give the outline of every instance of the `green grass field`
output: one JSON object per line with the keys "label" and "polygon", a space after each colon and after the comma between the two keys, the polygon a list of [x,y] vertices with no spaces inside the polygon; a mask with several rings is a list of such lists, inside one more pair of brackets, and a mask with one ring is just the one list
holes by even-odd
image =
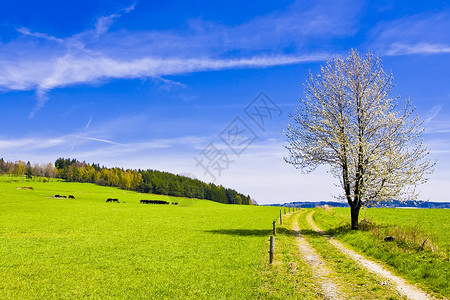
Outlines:
{"label": "green grass field", "polygon": [[347,299],[359,299],[363,300],[370,299],[404,299],[395,290],[392,286],[381,284],[384,280],[360,266],[351,259],[347,257],[337,249],[323,236],[313,230],[307,220],[307,215],[316,211],[316,209],[302,209],[300,213],[296,215],[301,232],[304,237],[319,253],[333,271],[334,273],[334,281],[339,283]]}
{"label": "green grass field", "polygon": [[[450,246],[450,210],[446,209],[400,209],[378,208],[376,209],[366,209],[362,211],[361,218],[367,218],[374,221],[375,223],[383,225],[400,226],[406,228],[417,228],[427,235],[431,235],[435,243],[439,246],[440,250],[445,252]],[[345,209],[337,209],[336,212],[343,216],[349,216],[349,210]]]}
{"label": "green grass field", "polygon": [[[55,180],[49,182],[9,181],[3,175],[0,182],[0,299],[77,299],[81,298],[100,299],[193,299],[324,299],[310,269],[299,256],[294,233],[291,229],[294,216],[302,217],[306,214],[302,211],[286,218],[283,226],[278,226],[274,265],[268,265],[268,238],[272,232],[272,222],[279,217],[280,207],[267,207],[228,205],[207,201],[143,194],[90,184],[60,182]],[[345,293],[357,299],[368,297],[391,298],[392,291],[385,287],[363,270],[354,268],[346,269],[353,264],[333,250],[317,236],[313,234],[306,237],[332,265],[341,279],[347,283]],[[314,215],[319,225],[326,229],[336,229],[346,222],[345,210],[317,210]],[[367,246],[370,251],[361,250],[376,258],[367,245],[374,241],[368,232],[348,233],[338,236],[351,245],[358,244],[351,234],[361,234],[360,247]],[[434,282],[417,280],[439,295],[447,295],[441,283],[449,276],[444,269],[443,278]],[[140,199],[157,199],[181,203],[178,205],[146,205],[138,203]],[[73,195],[76,199],[53,199],[54,194]],[[121,203],[106,203],[106,198],[118,198]],[[434,231],[440,229],[432,224],[424,229]],[[386,222],[397,223],[394,216],[386,218]],[[433,267],[446,267],[449,263],[444,261],[443,265],[429,264]],[[447,238],[446,233],[440,237],[443,244]],[[380,210],[380,217],[391,213]],[[436,272],[431,272],[430,279],[435,279]],[[33,187],[33,189],[16,189],[19,187]],[[403,268],[393,265],[401,273]],[[429,220],[439,218],[434,214]],[[447,222],[440,217],[439,222]]]}
{"label": "green grass field", "polygon": [[[245,299],[264,298],[268,295],[275,299],[313,298],[316,293],[305,286],[299,286],[285,266],[296,259],[291,237],[280,238],[278,246],[287,245],[286,253],[276,255],[276,266],[268,266],[268,237],[271,233],[272,222],[279,215],[279,208],[226,205],[213,202],[143,194],[89,184],[57,182],[6,182],[3,176],[0,186],[0,299],[92,298],[96,299],[119,298],[135,299],[140,298],[175,299],[197,298],[208,299]],[[158,199],[180,202],[180,205],[146,205],[138,203],[140,199]],[[74,195],[76,199],[60,199],[50,198],[54,194]],[[106,203],[106,198],[119,198],[120,203]],[[35,189],[15,189],[23,186]]]}
{"label": "green grass field", "polygon": [[[365,229],[362,221],[362,230],[355,231],[350,229],[350,210],[346,208],[335,208],[331,209],[315,209],[314,218],[318,225],[332,235],[369,257],[387,264],[396,273],[408,279],[413,283],[417,283],[424,289],[438,297],[450,297],[450,265],[448,257],[449,231],[449,223],[450,211],[445,209],[400,209],[372,208],[364,210],[360,216],[360,220],[366,218],[373,224],[370,229]],[[438,248],[429,247],[422,249],[419,246],[421,239],[434,235]],[[384,238],[389,233],[396,237],[395,242],[384,242]],[[419,242],[411,243],[411,235],[415,235]],[[397,236],[396,233],[405,234],[406,238]]]}

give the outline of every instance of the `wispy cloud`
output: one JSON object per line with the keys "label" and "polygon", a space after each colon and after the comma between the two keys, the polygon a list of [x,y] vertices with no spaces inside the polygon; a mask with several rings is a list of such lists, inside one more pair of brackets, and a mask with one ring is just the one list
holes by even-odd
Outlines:
{"label": "wispy cloud", "polygon": [[426,128],[426,133],[431,134],[449,134],[450,132],[450,121],[444,120],[438,120],[440,121],[435,120],[426,125],[428,126]]}
{"label": "wispy cloud", "polygon": [[[229,157],[235,161],[225,170],[216,182],[254,196],[261,203],[266,203],[313,200],[329,200],[341,190],[333,187],[335,179],[327,172],[328,166],[319,167],[313,174],[303,175],[282,160],[284,153],[282,146],[284,142],[276,139],[261,139],[247,149],[241,158]],[[173,139],[157,139],[144,142],[137,142],[123,145],[88,139],[84,139],[84,143],[89,143],[90,147],[77,147],[77,151],[71,154],[74,158],[91,162],[96,162],[109,167],[138,168],[144,169],[148,168],[167,171],[175,173],[188,173],[203,181],[210,181],[211,177],[204,174],[203,170],[196,165],[193,156],[198,154],[199,146],[207,144],[213,138],[209,136],[198,137],[188,136],[181,136]],[[67,135],[62,137],[10,139],[0,139],[0,150],[11,154],[6,160],[25,159],[34,162],[46,163],[53,161],[62,154],[75,135]],[[427,141],[427,145],[431,146],[433,158],[441,159],[438,165],[439,171],[445,173],[439,178],[448,178],[448,164],[445,158],[450,152],[447,139]],[[441,184],[435,181],[428,191],[426,186],[422,188],[427,196],[435,201],[444,201],[445,193],[438,192],[446,189],[445,181]],[[277,174],[276,179],[272,174]],[[440,187],[433,190],[436,186]]]}
{"label": "wispy cloud", "polygon": [[143,31],[136,32],[123,29],[110,32],[112,24],[119,21],[120,17],[137,9],[135,4],[109,15],[99,17],[92,28],[69,37],[59,38],[25,28],[17,28],[23,36],[0,46],[0,90],[36,90],[38,102],[31,116],[44,106],[52,89],[78,84],[89,84],[116,78],[156,78],[160,80],[165,76],[195,72],[241,68],[261,68],[280,65],[296,64],[323,60],[328,57],[325,51],[310,52],[303,49],[309,38],[328,40],[334,37],[351,35],[356,31],[359,6],[346,3],[324,0],[307,7],[300,0],[283,12],[278,12],[255,18],[236,26],[226,26],[198,19],[187,21],[187,27],[181,30]]}
{"label": "wispy cloud", "polygon": [[[166,154],[169,150],[184,156],[186,152],[196,153],[200,146],[205,144],[212,137],[184,136],[167,139],[155,139],[143,142],[120,143],[106,138],[102,138],[92,137],[90,133],[83,133],[82,135],[70,134],[53,137],[27,137],[10,139],[6,138],[0,138],[0,152],[19,155],[19,159],[25,159],[29,156],[42,155],[48,156],[48,154],[58,155],[59,152],[67,153],[73,140],[78,140],[76,151],[70,151],[71,155],[101,162],[105,158],[131,157],[136,155],[141,156],[148,156],[163,149]],[[184,150],[180,151],[181,146]]]}
{"label": "wispy cloud", "polygon": [[45,39],[50,41],[54,41],[60,43],[64,42],[64,40],[62,39],[57,38],[53,36],[51,36],[45,33],[33,32],[31,32],[28,28],[22,27],[16,28],[16,30],[22,34],[28,36]]}
{"label": "wispy cloud", "polygon": [[106,33],[114,22],[114,20],[120,17],[122,15],[118,14],[111,14],[111,15],[99,17],[95,25],[95,31],[98,36],[103,34]]}
{"label": "wispy cloud", "polygon": [[134,10],[137,4],[137,2],[134,3],[127,7],[123,9],[123,12],[128,13]]}
{"label": "wispy cloud", "polygon": [[123,9],[119,12],[111,14],[106,16],[102,16],[98,18],[95,24],[95,32],[97,36],[97,37],[108,32],[109,28],[112,26],[116,19],[120,18],[123,14],[126,14],[131,12],[135,9],[136,5],[136,3],[133,4]]}
{"label": "wispy cloud", "polygon": [[[41,61],[40,76],[35,75],[36,61],[23,61],[15,65],[11,65],[4,62],[0,64],[0,70],[6,71],[0,73],[0,85],[7,89],[16,90],[24,90],[37,89],[39,96],[44,96],[46,91],[59,87],[83,83],[94,83],[106,78],[128,78],[151,77],[157,78],[162,76],[202,71],[219,70],[234,68],[263,67],[301,63],[315,61],[320,61],[329,56],[324,53],[309,55],[301,55],[259,56],[247,58],[229,59],[194,58],[163,58],[147,57],[128,60],[120,59],[114,59],[97,55],[67,55],[53,59],[49,58],[47,62]],[[13,76],[6,76],[8,74]]]}
{"label": "wispy cloud", "polygon": [[450,11],[446,10],[438,13],[424,13],[418,14],[380,23],[370,31],[371,48],[375,49],[379,52],[385,55],[398,55],[450,53],[450,37],[448,33],[448,28],[450,28]]}
{"label": "wispy cloud", "polygon": [[450,53],[450,44],[438,44],[422,43],[424,42],[409,44],[403,43],[399,43],[395,42],[390,45],[386,51],[385,55],[390,55],[425,54],[433,54],[446,53]]}
{"label": "wispy cloud", "polygon": [[[425,116],[425,126],[426,124],[425,133],[428,134],[434,134],[445,135],[450,133],[450,120],[448,120],[448,114],[444,110],[444,105],[435,105],[429,110]],[[445,143],[449,144],[448,141]]]}
{"label": "wispy cloud", "polygon": [[428,123],[438,116],[439,112],[442,110],[443,106],[441,105],[437,105],[432,107],[427,114],[427,116],[425,120],[425,123]]}
{"label": "wispy cloud", "polygon": [[56,138],[32,138],[10,139],[0,139],[0,150],[7,152],[13,152],[16,148],[16,150],[25,149],[28,151],[53,148],[63,145],[67,140],[63,137],[58,137]]}

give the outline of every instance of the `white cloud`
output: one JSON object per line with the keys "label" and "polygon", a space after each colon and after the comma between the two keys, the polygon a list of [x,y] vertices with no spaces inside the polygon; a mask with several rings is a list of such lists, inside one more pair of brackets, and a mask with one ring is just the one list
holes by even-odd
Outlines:
{"label": "white cloud", "polygon": [[371,48],[378,50],[376,51],[387,55],[401,55],[450,53],[450,37],[448,34],[448,28],[450,28],[450,11],[446,10],[438,13],[424,13],[404,17],[390,21],[381,22],[370,31]]}
{"label": "white cloud", "polygon": [[444,136],[450,132],[450,121],[448,118],[448,113],[444,109],[444,105],[435,105],[428,111],[425,117],[425,134],[433,136],[437,134]]}
{"label": "white cloud", "polygon": [[33,118],[36,113],[42,108],[46,105],[45,104],[48,100],[48,89],[40,87],[36,88],[37,102],[35,106],[31,112],[30,113],[30,118]]}
{"label": "white cloud", "polygon": [[137,4],[137,2],[134,3],[127,7],[123,9],[123,12],[128,13],[134,10]]}
{"label": "white cloud", "polygon": [[[238,157],[228,150],[232,163],[216,179],[215,183],[233,188],[245,194],[249,194],[261,204],[300,201],[334,200],[333,196],[340,194],[342,190],[334,185],[339,182],[328,172],[328,166],[321,166],[312,173],[308,174],[303,174],[283,161],[283,156],[287,154],[283,147],[284,142],[276,139],[258,139]],[[137,142],[124,144],[109,143],[101,139],[84,138],[69,155],[83,161],[95,162],[110,167],[118,167],[138,169],[154,169],[176,173],[188,173],[203,181],[209,182],[213,179],[204,172],[202,168],[196,165],[194,158],[215,137],[207,136],[200,137],[190,136],[182,136],[172,139],[157,139],[146,142]],[[46,138],[0,139],[0,151],[4,153],[14,153],[14,157],[4,157],[8,160],[28,160],[41,163],[50,162],[61,156],[67,156],[71,143],[78,136],[72,135],[66,135],[60,137]],[[434,201],[447,201],[448,187],[441,178],[448,178],[448,145],[445,140],[434,140],[427,143],[432,149],[432,159],[438,159],[437,170],[431,177],[430,182],[420,187],[422,198]],[[222,147],[226,152],[226,146],[218,143],[217,147]]]}
{"label": "white cloud", "polygon": [[111,26],[114,22],[114,20],[120,17],[120,15],[118,14],[111,14],[111,15],[99,17],[95,25],[95,31],[97,35],[101,35],[107,32]]}
{"label": "white cloud", "polygon": [[[115,78],[160,78],[169,75],[206,71],[242,68],[261,68],[280,65],[295,64],[325,60],[328,56],[324,52],[306,53],[302,49],[309,38],[328,39],[338,36],[347,36],[353,34],[356,30],[359,5],[349,5],[346,0],[339,2],[323,0],[307,7],[300,1],[289,7],[286,11],[273,13],[255,18],[236,26],[226,26],[201,20],[188,20],[188,27],[180,30],[150,31],[128,31],[123,29],[110,32],[111,25],[119,20],[122,15],[130,13],[135,9],[136,3],[115,13],[97,18],[93,28],[66,38],[58,38],[42,33],[38,33],[24,27],[16,29],[22,36],[5,44],[0,44],[0,90],[37,90],[38,102],[31,116],[45,105],[47,93],[53,89],[78,84],[89,84]],[[285,47],[290,49],[287,55]],[[292,52],[293,45],[297,50]]]}
{"label": "white cloud", "polygon": [[64,137],[60,137],[56,138],[33,138],[11,139],[0,139],[0,151],[5,152],[12,152],[24,150],[29,151],[45,149],[53,148],[64,144],[66,140]]}
{"label": "white cloud", "polygon": [[121,10],[120,12],[111,14],[106,16],[102,16],[98,18],[95,24],[95,32],[97,37],[104,34],[108,32],[108,31],[115,21],[115,20],[119,18],[124,14],[130,13],[131,12],[135,9],[136,3],[134,3],[128,7]]}
{"label": "white cloud", "polygon": [[170,91],[177,88],[186,88],[187,86],[187,85],[180,82],[175,81],[166,79],[162,77],[154,77],[153,80],[161,89],[168,91]]}
{"label": "white cloud", "polygon": [[428,123],[438,116],[439,112],[442,110],[443,106],[441,105],[435,105],[437,106],[433,106],[429,111],[425,120],[425,123]]}
{"label": "white cloud", "polygon": [[45,33],[33,32],[31,32],[28,28],[22,27],[16,28],[16,30],[21,34],[33,37],[45,39],[50,41],[54,41],[60,43],[64,42],[64,40],[62,39],[57,38],[53,36],[51,36]]}
{"label": "white cloud", "polygon": [[421,42],[419,43],[408,44],[404,43],[394,42],[387,48],[385,54],[388,55],[394,55],[417,54],[433,54],[446,53],[450,53],[450,44],[433,44]]}
{"label": "white cloud", "polygon": [[111,58],[102,56],[85,54],[83,55],[68,55],[39,62],[39,76],[36,75],[36,61],[22,61],[17,64],[0,63],[0,87],[12,90],[23,90],[38,89],[38,95],[42,97],[44,103],[46,92],[52,89],[76,84],[93,83],[109,78],[129,78],[152,77],[159,78],[163,76],[203,71],[220,70],[235,68],[252,68],[276,66],[323,60],[328,55],[322,54],[295,56],[260,56],[248,58],[230,59],[190,58],[169,58],[147,57],[128,60]]}

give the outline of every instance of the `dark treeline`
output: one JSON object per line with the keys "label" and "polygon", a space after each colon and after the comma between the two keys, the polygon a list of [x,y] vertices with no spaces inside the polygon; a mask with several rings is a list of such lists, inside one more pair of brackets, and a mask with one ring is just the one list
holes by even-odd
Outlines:
{"label": "dark treeline", "polygon": [[107,168],[94,163],[90,164],[72,159],[58,158],[55,163],[56,177],[69,181],[76,182],[94,183],[99,185],[117,187],[124,189],[145,193],[149,193],[172,196],[205,199],[228,204],[241,204],[248,205],[252,204],[250,196],[243,195],[232,189],[225,188],[211,183],[208,184],[196,179],[154,170],[136,170],[116,168]]}

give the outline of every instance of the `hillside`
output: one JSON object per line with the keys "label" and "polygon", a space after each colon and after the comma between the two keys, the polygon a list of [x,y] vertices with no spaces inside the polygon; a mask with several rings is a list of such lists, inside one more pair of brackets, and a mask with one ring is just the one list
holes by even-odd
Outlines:
{"label": "hillside", "polygon": [[[261,259],[266,250],[264,235],[270,233],[271,220],[276,218],[278,212],[276,208],[250,206],[226,205],[210,201],[151,194],[145,194],[92,184],[63,182],[53,179],[49,182],[17,181],[6,181],[6,176],[0,176],[0,267],[2,275],[0,294],[0,299],[123,298],[186,298],[239,298],[243,290],[249,289],[244,299],[261,297],[258,288],[264,280],[261,272],[265,265]],[[180,203],[177,205],[154,205],[140,204],[140,199],[157,199]],[[117,198],[120,203],[106,203],[107,198]],[[52,197],[57,194],[65,196],[73,195],[75,199]]]}
{"label": "hillside", "polygon": [[32,179],[37,176],[40,181],[41,177],[54,178],[59,178],[69,182],[93,183],[102,186],[118,187],[125,190],[130,190],[138,192],[171,196],[211,200],[216,202],[228,204],[237,204],[250,205],[254,204],[250,196],[240,193],[233,189],[224,187],[213,183],[206,183],[197,179],[156,170],[140,170],[125,169],[116,167],[112,168],[108,168],[94,163],[91,164],[68,158],[58,158],[55,162],[54,166],[50,163],[41,165],[37,164],[26,163],[22,161],[10,162],[5,162],[3,158],[0,158],[0,175],[6,174],[12,176],[20,176],[23,178]]}

